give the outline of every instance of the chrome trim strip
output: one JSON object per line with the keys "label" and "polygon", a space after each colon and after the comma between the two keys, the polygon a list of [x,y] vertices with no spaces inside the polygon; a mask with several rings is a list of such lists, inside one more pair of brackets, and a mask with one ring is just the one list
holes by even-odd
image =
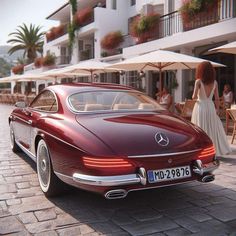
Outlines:
{"label": "chrome trim strip", "polygon": [[62,176],[60,177],[65,178],[72,180],[73,178],[70,176],[62,174],[58,172],[54,172],[56,171],[53,172],[58,176]]}
{"label": "chrome trim strip", "polygon": [[36,161],[36,156],[27,149],[21,144],[17,141],[15,139],[16,144],[31,158],[35,163]]}
{"label": "chrome trim strip", "polygon": [[158,157],[173,156],[187,154],[193,153],[199,151],[203,150],[201,149],[194,149],[196,150],[186,151],[180,152],[170,153],[158,154],[144,155],[140,155],[128,156],[128,158],[145,158],[154,157]]}
{"label": "chrome trim strip", "polygon": [[[14,114],[14,117],[29,125],[33,124],[32,123],[32,120],[28,120],[28,121],[23,119],[18,116]],[[15,121],[15,120],[14,119],[14,121]]]}
{"label": "chrome trim strip", "polygon": [[78,183],[83,184],[97,186],[119,186],[124,185],[137,184],[141,183],[141,180],[138,174],[121,175],[113,176],[95,176],[87,175],[76,173],[74,173],[73,176],[73,180]]}

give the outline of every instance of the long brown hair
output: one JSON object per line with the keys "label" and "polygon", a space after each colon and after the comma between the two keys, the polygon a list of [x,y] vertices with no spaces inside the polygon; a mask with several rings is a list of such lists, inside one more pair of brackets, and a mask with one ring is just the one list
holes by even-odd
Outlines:
{"label": "long brown hair", "polygon": [[196,73],[196,79],[200,79],[204,84],[210,84],[214,82],[215,78],[215,70],[211,63],[207,61],[203,61],[205,62],[200,63],[197,68]]}

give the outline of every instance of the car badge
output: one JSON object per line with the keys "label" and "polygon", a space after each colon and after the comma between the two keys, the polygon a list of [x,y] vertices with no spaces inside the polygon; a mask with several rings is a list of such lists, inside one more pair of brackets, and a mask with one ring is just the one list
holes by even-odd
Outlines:
{"label": "car badge", "polygon": [[168,163],[171,164],[172,163],[172,159],[168,159]]}
{"label": "car badge", "polygon": [[155,141],[161,146],[167,146],[169,143],[169,139],[165,134],[161,133],[156,133],[155,137]]}

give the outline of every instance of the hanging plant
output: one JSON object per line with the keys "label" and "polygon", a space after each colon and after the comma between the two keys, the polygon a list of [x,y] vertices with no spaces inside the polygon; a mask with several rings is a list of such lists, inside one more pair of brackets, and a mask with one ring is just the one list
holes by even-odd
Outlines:
{"label": "hanging plant", "polygon": [[74,42],[75,40],[75,32],[78,28],[74,22],[70,22],[72,23],[69,23],[67,30],[68,32],[69,41],[69,45],[70,51],[73,47]]}
{"label": "hanging plant", "polygon": [[117,31],[115,32],[111,32],[104,36],[102,40],[101,41],[101,46],[103,49],[110,50],[117,48],[124,40],[123,36],[121,31]]}
{"label": "hanging plant", "polygon": [[70,6],[71,4],[72,11],[72,15],[74,15],[77,11],[77,0],[69,0]]}
{"label": "hanging plant", "polygon": [[23,74],[24,70],[24,65],[23,64],[19,64],[13,67],[12,68],[12,72],[15,74]]}
{"label": "hanging plant", "polygon": [[159,14],[153,14],[149,15],[145,15],[138,17],[134,21],[131,26],[131,35],[136,38],[137,38],[139,43],[145,42],[149,39],[154,37],[157,36],[158,32],[159,22],[159,18],[160,18]]}
{"label": "hanging plant", "polygon": [[[69,53],[72,54],[72,50],[75,39],[75,32],[77,29],[76,25],[75,24],[73,19],[72,22],[70,22],[67,28],[69,39],[69,44],[68,42],[69,49]],[[70,6],[71,4],[72,12],[73,18],[74,16],[77,11],[77,0],[69,0]]]}

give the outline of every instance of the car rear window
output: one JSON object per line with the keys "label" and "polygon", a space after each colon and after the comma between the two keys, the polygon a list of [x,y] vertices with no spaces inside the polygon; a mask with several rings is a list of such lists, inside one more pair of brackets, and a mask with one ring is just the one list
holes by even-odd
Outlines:
{"label": "car rear window", "polygon": [[164,110],[156,101],[144,94],[138,92],[126,91],[91,91],[89,92],[82,92],[71,95],[68,99],[68,103],[71,109],[76,112],[86,112],[109,111],[116,111],[120,110],[127,111],[134,110],[138,111],[149,110]]}

